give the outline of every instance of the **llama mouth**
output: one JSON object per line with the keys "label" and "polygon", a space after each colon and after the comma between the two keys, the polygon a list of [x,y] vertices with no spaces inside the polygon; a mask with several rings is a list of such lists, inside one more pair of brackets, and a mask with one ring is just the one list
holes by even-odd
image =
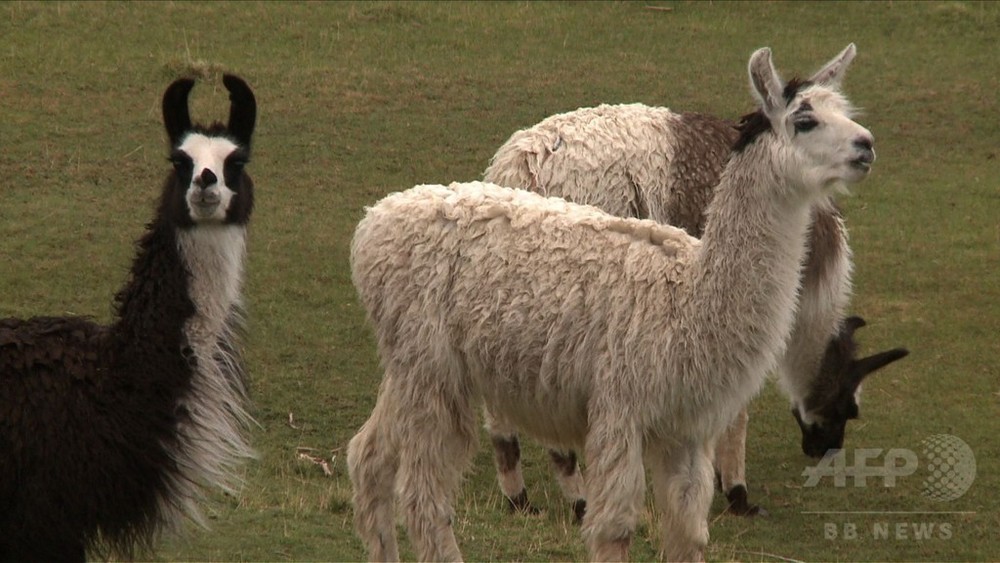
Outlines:
{"label": "llama mouth", "polygon": [[214,215],[220,204],[218,201],[198,201],[196,202],[191,202],[191,209],[194,215],[200,217],[209,217]]}
{"label": "llama mouth", "polygon": [[863,172],[867,174],[870,170],[872,161],[866,157],[860,157],[856,159],[851,161],[850,160],[850,165],[854,168]]}
{"label": "llama mouth", "polygon": [[189,205],[193,211],[196,211],[203,215],[210,215],[217,209],[220,204],[222,199],[220,194],[214,191],[203,191],[203,192],[192,194],[188,199]]}

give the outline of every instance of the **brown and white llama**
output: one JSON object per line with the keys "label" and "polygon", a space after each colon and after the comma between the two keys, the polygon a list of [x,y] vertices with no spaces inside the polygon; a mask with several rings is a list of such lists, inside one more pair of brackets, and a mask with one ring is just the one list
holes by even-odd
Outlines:
{"label": "brown and white llama", "polygon": [[[705,224],[705,211],[739,134],[737,123],[697,113],[676,113],[666,108],[631,103],[584,108],[548,117],[532,127],[515,132],[497,151],[483,175],[486,182],[538,192],[596,206],[617,216],[645,218],[682,228],[700,238]],[[809,456],[820,457],[829,449],[842,448],[847,420],[858,417],[858,391],[863,377],[908,353],[898,348],[859,360],[830,355],[849,346],[854,350],[853,330],[841,333],[851,290],[851,254],[844,222],[832,196],[814,207],[802,277],[800,301],[790,343],[779,363],[779,384],[792,401],[792,412],[802,432],[802,450]],[[762,509],[748,502],[745,474],[745,451],[748,414],[744,409],[721,439],[716,454],[716,471],[733,514],[756,515]],[[520,466],[520,448],[515,428],[505,427],[486,413],[501,488],[511,509],[532,512]],[[551,450],[549,454],[562,491],[571,502],[578,521],[586,510],[576,453]]]}
{"label": "brown and white llama", "polygon": [[484,183],[420,186],[388,196],[366,211],[352,241],[352,278],[375,332],[384,374],[373,413],[349,443],[347,458],[353,487],[356,529],[373,560],[399,558],[394,512],[397,502],[420,560],[454,560],[462,558],[452,527],[453,501],[477,439],[477,410],[485,404],[491,415],[553,447],[584,448],[587,465],[587,512],[581,529],[594,560],[625,559],[646,495],[644,464],[651,470],[668,559],[700,559],[708,540],[707,516],[713,492],[712,460],[716,439],[762,385],[784,349],[792,325],[812,206],[867,175],[874,157],[871,132],[851,120],[851,107],[837,88],[855,49],[852,44],[811,81],[782,82],[774,69],[769,48],[756,51],[748,63],[751,87],[761,109],[742,123],[741,136],[707,211],[702,239],[652,221],[618,217],[592,207]]}
{"label": "brown and white llama", "polygon": [[222,79],[232,101],[228,123],[204,127],[191,124],[187,102],[194,80],[178,79],[164,93],[162,108],[173,167],[166,178],[155,217],[140,240],[128,280],[115,297],[115,319],[107,326],[79,317],[0,318],[0,561],[47,560],[84,560],[87,551],[129,557],[149,550],[162,530],[176,528],[185,516],[201,523],[197,504],[207,486],[234,492],[240,481],[237,472],[240,461],[253,455],[245,434],[251,421],[240,342],[246,233],[253,205],[253,183],[243,168],[248,162],[256,114],[255,96],[243,80],[228,74]]}

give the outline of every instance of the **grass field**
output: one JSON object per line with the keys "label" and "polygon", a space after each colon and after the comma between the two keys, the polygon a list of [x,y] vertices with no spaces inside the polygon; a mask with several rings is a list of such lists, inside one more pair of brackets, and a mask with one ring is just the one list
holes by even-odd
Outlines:
{"label": "grass field", "polygon": [[[258,205],[252,228],[247,296],[251,315],[247,352],[259,425],[253,438],[261,459],[248,465],[240,498],[213,497],[206,508],[212,527],[163,541],[155,556],[163,560],[358,560],[365,556],[354,534],[343,448],[371,410],[380,376],[372,338],[350,283],[347,247],[364,205],[414,184],[476,179],[508,135],[551,114],[605,102],[639,102],[736,118],[751,107],[745,68],[753,48],[770,45],[783,76],[809,73],[853,40],[860,49],[845,89],[866,114],[859,120],[875,133],[878,157],[872,177],[843,200],[856,262],[854,311],[870,321],[858,336],[867,352],[904,344],[912,354],[867,383],[861,419],[848,426],[847,447],[920,450],[922,439],[939,432],[961,437],[976,454],[977,477],[969,493],[949,503],[934,502],[921,495],[923,468],[889,488],[870,478],[867,487],[836,487],[830,478],[806,488],[798,432],[783,398],[771,384],[753,405],[747,458],[751,496],[772,514],[752,521],[723,516],[719,497],[713,506],[709,560],[979,560],[1000,558],[1000,441],[1000,103],[1000,4],[966,2],[808,3],[238,3],[0,3],[0,316],[88,314],[107,321],[112,296],[123,279],[168,165],[159,102],[166,85],[181,73],[208,78],[192,93],[194,119],[223,118],[227,108],[220,72],[242,74],[256,91],[260,110],[252,165]],[[529,493],[547,510],[537,517],[507,516],[496,485],[487,441],[481,446],[457,504],[456,535],[469,560],[581,560],[587,555],[538,447],[525,445]],[[633,559],[655,559],[658,541],[645,518],[632,548]],[[298,457],[300,447],[331,460],[332,477]],[[912,528],[934,524],[926,539]],[[825,511],[879,514],[804,514]],[[872,531],[888,525],[889,538]]]}

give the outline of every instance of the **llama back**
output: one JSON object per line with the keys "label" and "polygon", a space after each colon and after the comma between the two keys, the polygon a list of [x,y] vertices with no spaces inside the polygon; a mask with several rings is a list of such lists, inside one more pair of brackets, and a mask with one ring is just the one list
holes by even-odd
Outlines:
{"label": "llama back", "polygon": [[694,236],[700,236],[704,223],[703,213],[728,157],[736,132],[732,124],[723,120],[695,113],[675,113],[666,108],[638,104],[606,105],[551,116],[532,127],[515,132],[494,156],[484,175],[485,181],[597,206],[612,214],[624,217],[648,218],[683,228]]}
{"label": "llama back", "polygon": [[[586,402],[600,383],[590,379],[595,361],[653,363],[655,359],[625,351],[649,348],[638,343],[650,335],[670,330],[664,324],[664,313],[672,308],[672,292],[699,243],[680,230],[646,221],[617,218],[592,208],[520,190],[508,190],[487,184],[473,183],[419,187],[389,196],[370,209],[358,226],[352,246],[352,278],[376,331],[381,358],[410,367],[408,377],[428,377],[426,382],[408,382],[404,385],[438,385],[441,380],[459,380],[463,376],[445,377],[440,372],[448,366],[459,366],[471,374],[477,391],[495,413],[507,413],[537,434],[553,436],[556,427],[582,432]],[[650,373],[651,366],[608,365],[606,372]],[[573,412],[573,420],[547,420],[538,413]],[[605,354],[609,346],[621,346],[623,350]],[[387,378],[398,371],[386,365]],[[552,408],[571,402],[576,408]]]}

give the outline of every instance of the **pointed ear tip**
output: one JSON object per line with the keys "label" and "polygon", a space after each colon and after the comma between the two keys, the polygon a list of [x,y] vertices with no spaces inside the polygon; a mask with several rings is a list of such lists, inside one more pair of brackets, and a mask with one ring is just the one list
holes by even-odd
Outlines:
{"label": "pointed ear tip", "polygon": [[167,87],[167,92],[178,91],[189,91],[193,88],[195,84],[195,79],[188,77],[178,78]]}
{"label": "pointed ear tip", "polygon": [[245,80],[238,76],[233,74],[227,73],[223,75],[223,81],[224,85],[228,88],[234,86],[241,86],[249,89],[249,87]]}
{"label": "pointed ear tip", "polygon": [[750,58],[751,62],[761,60],[769,60],[772,53],[770,47],[763,47],[756,50],[752,53]]}
{"label": "pointed ear tip", "polygon": [[255,97],[252,90],[248,84],[240,78],[234,75],[225,75],[223,79],[224,86],[230,93],[231,97],[236,96],[243,98],[247,102],[255,102]]}

